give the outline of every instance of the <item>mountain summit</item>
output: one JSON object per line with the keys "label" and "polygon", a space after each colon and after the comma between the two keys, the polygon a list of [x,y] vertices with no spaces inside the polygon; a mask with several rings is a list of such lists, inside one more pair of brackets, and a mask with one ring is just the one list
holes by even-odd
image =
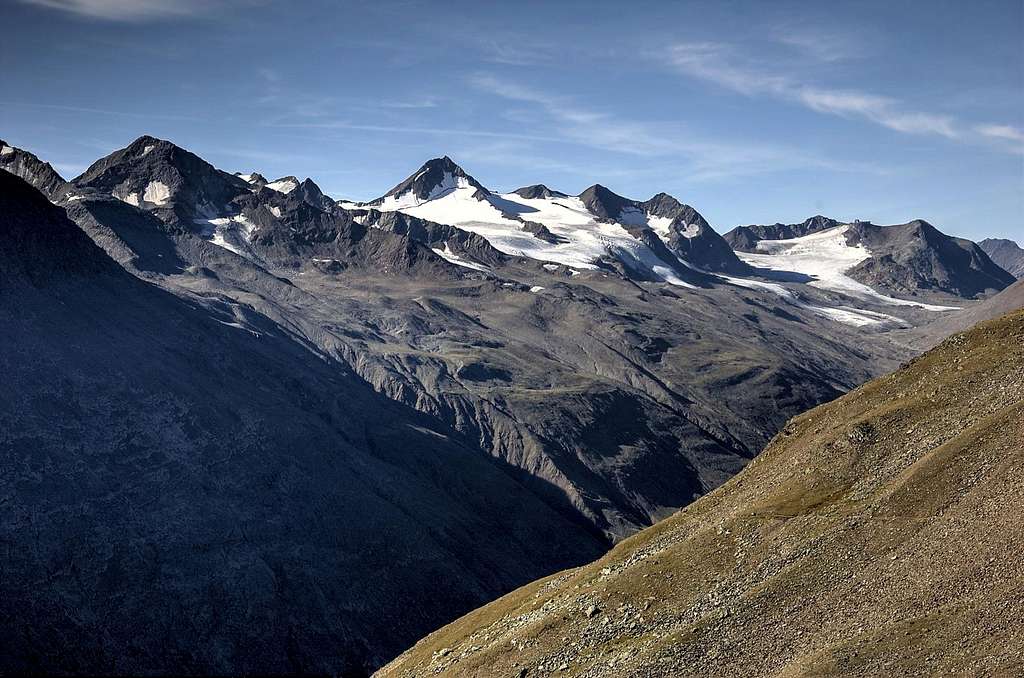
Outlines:
{"label": "mountain summit", "polygon": [[238,196],[247,194],[252,188],[248,182],[239,177],[220,170],[194,154],[168,141],[144,135],[128,146],[99,160],[73,181],[76,186],[100,190],[133,205],[148,209],[171,210],[184,222],[190,223],[197,218],[219,216],[227,209],[227,205]]}
{"label": "mountain summit", "polygon": [[484,186],[466,172],[448,156],[427,160],[419,170],[397,185],[380,198],[368,204],[373,205],[381,204],[390,198],[399,201],[422,202],[444,196],[458,188],[472,187],[476,190],[474,197],[483,198],[490,193]]}
{"label": "mountain summit", "polygon": [[0,139],[0,169],[22,178],[54,201],[59,200],[64,197],[64,191],[67,182],[50,164],[41,160],[32,153],[10,145]]}
{"label": "mountain summit", "polygon": [[990,239],[981,240],[978,244],[981,249],[985,251],[994,262],[1012,275],[1019,279],[1024,278],[1024,250],[1015,241],[1007,239]]}

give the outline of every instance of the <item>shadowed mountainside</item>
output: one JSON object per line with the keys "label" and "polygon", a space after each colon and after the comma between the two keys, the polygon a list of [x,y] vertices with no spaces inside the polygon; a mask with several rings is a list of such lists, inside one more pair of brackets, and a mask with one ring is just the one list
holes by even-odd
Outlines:
{"label": "shadowed mountainside", "polygon": [[41,194],[16,177],[0,170],[0,426],[0,582],[0,617],[6,619],[0,672],[16,674],[233,674],[300,673],[363,676],[427,630],[531,578],[601,554],[607,542],[590,526],[570,520],[521,485],[514,470],[464,444],[458,434],[437,421],[377,393],[344,366],[324,360],[252,308],[219,295],[180,297],[126,273]]}

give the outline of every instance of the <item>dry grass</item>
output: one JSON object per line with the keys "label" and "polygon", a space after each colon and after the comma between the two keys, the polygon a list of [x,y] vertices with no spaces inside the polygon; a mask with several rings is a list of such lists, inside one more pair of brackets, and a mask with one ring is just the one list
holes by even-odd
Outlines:
{"label": "dry grass", "polygon": [[746,470],[690,507],[623,542],[598,562],[532,583],[431,634],[380,672],[381,676],[626,676],[1019,675],[1024,664],[1024,558],[1024,441],[1024,312],[1018,312],[955,336],[892,375],[877,379],[833,402],[794,418]]}

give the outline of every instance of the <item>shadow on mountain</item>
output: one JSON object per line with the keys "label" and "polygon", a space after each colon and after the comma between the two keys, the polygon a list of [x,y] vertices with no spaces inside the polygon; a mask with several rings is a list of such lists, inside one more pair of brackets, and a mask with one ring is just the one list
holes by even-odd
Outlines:
{"label": "shadow on mountain", "polygon": [[793,271],[778,270],[751,266],[754,275],[767,279],[779,282],[798,283],[808,283],[818,279],[811,275]]}
{"label": "shadow on mountain", "polygon": [[6,172],[0,172],[0,361],[5,386],[0,395],[0,495],[3,499],[0,615],[7,620],[1,669],[15,674],[302,674],[365,675],[425,632],[526,581],[595,557],[607,547],[604,539],[527,491],[504,464],[464,444],[437,420],[378,394],[343,365],[321,358],[240,303],[177,297],[125,272],[38,192]]}

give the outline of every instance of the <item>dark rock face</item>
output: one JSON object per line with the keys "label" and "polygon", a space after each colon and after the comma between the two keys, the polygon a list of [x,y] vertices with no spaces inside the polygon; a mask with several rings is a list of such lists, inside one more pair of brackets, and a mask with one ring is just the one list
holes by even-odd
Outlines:
{"label": "dark rock face", "polygon": [[0,240],[0,284],[4,289],[27,283],[34,286],[45,286],[71,275],[109,274],[120,270],[115,264],[104,256],[86,234],[65,219],[58,218],[64,213],[55,208],[36,190],[20,178],[4,170],[0,170],[0,216],[3,220],[3,231]]}
{"label": "dark rock face", "polygon": [[745,274],[750,272],[749,266],[739,260],[732,248],[708,223],[693,207],[680,203],[673,197],[664,193],[660,193],[648,201],[640,204],[641,208],[657,216],[671,218],[667,245],[674,254],[684,260],[707,271],[737,274]]}
{"label": "dark rock face", "polygon": [[564,198],[569,196],[564,193],[550,189],[546,186],[542,184],[538,184],[519,188],[513,192],[523,198],[530,199]]}
{"label": "dark rock face", "polygon": [[871,257],[850,270],[850,276],[864,283],[903,293],[936,291],[973,299],[983,293],[1000,291],[1014,282],[1014,277],[993,263],[978,245],[968,240],[946,236],[924,220],[916,220],[906,224],[891,226],[878,226],[865,222],[854,222],[845,234],[850,245],[863,245],[871,251]]}
{"label": "dark rock face", "polygon": [[300,181],[296,190],[303,200],[312,205],[326,211],[332,211],[335,207],[335,202],[323,193],[317,184],[307,177],[306,180]]}
{"label": "dark rock face", "polygon": [[160,211],[172,212],[181,227],[188,229],[198,219],[221,216],[235,198],[248,194],[252,187],[240,178],[217,169],[197,156],[166,141],[144,135],[127,147],[96,162],[72,182],[77,186],[97,189],[137,206]]}
{"label": "dark rock face", "polygon": [[413,241],[422,243],[432,248],[443,248],[447,246],[455,253],[469,255],[469,259],[488,265],[500,264],[507,261],[509,257],[496,249],[484,238],[476,234],[448,225],[440,224],[395,211],[383,212],[371,209],[364,211],[360,210],[353,213],[360,215],[359,219],[365,225],[407,237]]}
{"label": "dark rock face", "polygon": [[401,196],[411,192],[419,199],[424,200],[432,196],[447,178],[463,180],[476,189],[478,195],[481,199],[489,194],[488,190],[467,173],[448,156],[427,161],[418,171],[386,193],[386,195],[368,204],[379,204],[389,196]]}
{"label": "dark rock face", "polygon": [[60,200],[63,196],[63,190],[67,182],[60,175],[49,163],[44,162],[33,154],[18,148],[12,147],[0,139],[0,169],[22,178],[43,193],[52,200]]}
{"label": "dark rock face", "polygon": [[[591,212],[603,220],[624,224],[628,231],[650,247],[685,280],[699,284],[704,284],[692,271],[680,270],[675,261],[677,257],[696,267],[707,271],[739,274],[750,272],[750,268],[736,257],[735,253],[722,238],[695,209],[680,202],[668,194],[660,193],[644,202],[630,200],[616,194],[597,183],[578,196]],[[660,236],[637,224],[646,222],[646,214],[670,219],[667,236]],[[671,253],[667,256],[661,253],[667,249]]]}
{"label": "dark rock face", "polygon": [[5,545],[0,613],[7,622],[1,669],[11,673],[145,674],[154,673],[364,675],[431,628],[525,581],[600,554],[604,540],[530,492],[500,463],[476,452],[450,427],[375,392],[340,363],[326,360],[253,309],[223,298],[180,297],[126,274],[40,194],[7,173],[0,172],[0,364],[6,385],[0,398],[0,496],[5,497],[0,539]]}
{"label": "dark rock face", "polygon": [[805,236],[841,225],[839,221],[820,215],[816,215],[798,224],[782,224],[738,226],[722,236],[735,251],[754,252],[758,241],[788,239]]}
{"label": "dark rock face", "polygon": [[613,222],[618,221],[622,212],[628,207],[634,207],[634,202],[616,194],[600,184],[595,184],[582,192],[578,197],[592,214],[602,220]]}
{"label": "dark rock face", "polygon": [[989,256],[992,261],[1018,279],[1024,278],[1024,250],[1014,241],[1007,239],[984,239],[977,244]]}

